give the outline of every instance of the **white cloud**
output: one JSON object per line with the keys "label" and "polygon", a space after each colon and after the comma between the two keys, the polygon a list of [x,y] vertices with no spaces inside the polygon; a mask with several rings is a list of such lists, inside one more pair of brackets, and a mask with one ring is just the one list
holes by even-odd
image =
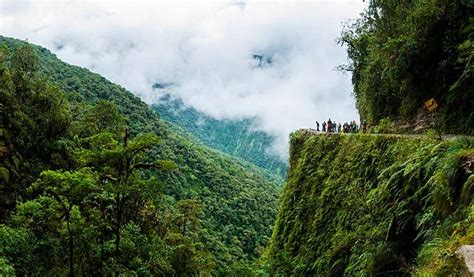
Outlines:
{"label": "white cloud", "polygon": [[[4,35],[22,39],[47,47],[67,62],[86,67],[127,88],[149,103],[156,100],[159,93],[151,87],[156,82],[177,84],[167,91],[181,98],[186,104],[217,118],[235,118],[258,117],[258,128],[276,136],[277,140],[275,148],[282,156],[286,155],[288,133],[295,129],[313,126],[315,120],[323,121],[330,117],[338,121],[348,121],[358,118],[351,95],[350,79],[335,71],[335,67],[346,62],[345,50],[337,45],[335,41],[341,31],[341,22],[358,16],[364,5],[361,0],[334,0],[306,2],[294,1],[231,1],[227,2],[153,1],[0,1],[0,32]],[[253,58],[253,54],[264,55],[263,60],[272,60],[258,68],[259,61]]]}

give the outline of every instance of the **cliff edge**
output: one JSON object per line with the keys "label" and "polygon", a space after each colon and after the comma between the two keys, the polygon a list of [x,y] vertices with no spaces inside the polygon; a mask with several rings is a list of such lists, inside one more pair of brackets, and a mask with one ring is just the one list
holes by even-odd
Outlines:
{"label": "cliff edge", "polygon": [[469,276],[466,266],[456,252],[462,245],[474,245],[474,208],[473,204],[474,178],[472,161],[474,157],[474,140],[470,138],[456,138],[440,141],[419,136],[320,134],[307,130],[299,130],[291,135],[290,150],[290,169],[282,197],[272,239],[266,255],[267,262],[272,274],[321,276],[362,275],[450,274]]}

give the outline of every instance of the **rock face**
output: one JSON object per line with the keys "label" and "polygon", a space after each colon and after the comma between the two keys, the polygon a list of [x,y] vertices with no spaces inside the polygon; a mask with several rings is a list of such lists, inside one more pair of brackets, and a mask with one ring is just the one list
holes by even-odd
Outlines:
{"label": "rock face", "polygon": [[417,112],[415,116],[410,120],[398,120],[397,124],[403,132],[404,131],[409,132],[422,133],[427,130],[431,128],[436,128],[436,118],[435,113],[431,113],[427,111],[425,107],[420,107]]}
{"label": "rock face", "polygon": [[474,245],[464,245],[460,247],[458,251],[458,255],[463,259],[469,272],[474,275]]}

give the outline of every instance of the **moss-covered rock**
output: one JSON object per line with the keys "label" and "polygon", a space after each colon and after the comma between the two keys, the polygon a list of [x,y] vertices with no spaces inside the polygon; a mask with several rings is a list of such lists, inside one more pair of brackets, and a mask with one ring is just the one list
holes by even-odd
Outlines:
{"label": "moss-covered rock", "polygon": [[[456,244],[474,238],[472,231],[472,214],[473,174],[462,166],[463,160],[474,154],[472,139],[454,139],[447,141],[439,141],[425,138],[390,135],[338,135],[316,134],[302,130],[292,134],[289,176],[283,193],[271,243],[267,255],[267,260],[273,274],[315,275],[319,276],[362,275],[401,275],[417,273],[421,274],[452,273],[464,272],[462,267],[450,265],[459,263],[455,259]],[[438,256],[443,254],[444,260]]]}

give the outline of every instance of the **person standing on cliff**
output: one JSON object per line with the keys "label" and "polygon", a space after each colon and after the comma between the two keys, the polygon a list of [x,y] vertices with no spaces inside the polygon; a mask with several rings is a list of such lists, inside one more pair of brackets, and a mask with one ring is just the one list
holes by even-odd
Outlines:
{"label": "person standing on cliff", "polygon": [[326,132],[326,125],[327,125],[325,121],[322,123],[322,132]]}
{"label": "person standing on cliff", "polygon": [[358,126],[355,121],[355,119],[352,123],[353,125],[352,132],[355,133],[358,131]]}
{"label": "person standing on cliff", "polygon": [[327,123],[327,130],[328,132],[332,132],[332,128],[333,128],[331,119],[329,117],[329,119]]}
{"label": "person standing on cliff", "polygon": [[316,121],[316,131],[319,132],[319,125],[320,125],[318,121]]}

